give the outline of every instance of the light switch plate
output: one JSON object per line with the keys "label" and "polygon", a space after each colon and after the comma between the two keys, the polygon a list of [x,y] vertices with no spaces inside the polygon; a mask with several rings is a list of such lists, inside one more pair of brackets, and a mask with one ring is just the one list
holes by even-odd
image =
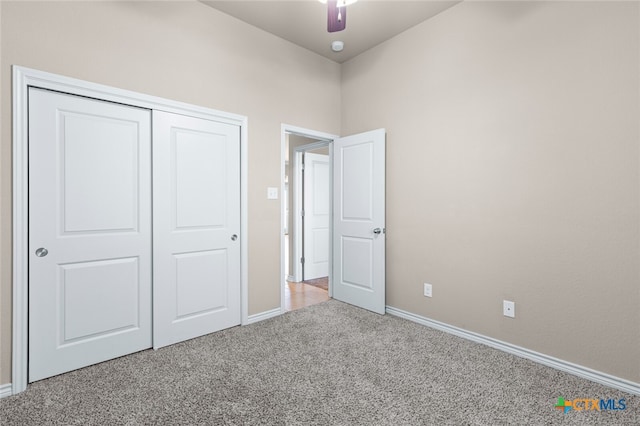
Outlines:
{"label": "light switch plate", "polygon": [[275,200],[278,199],[278,188],[276,187],[268,187],[267,190],[267,199]]}

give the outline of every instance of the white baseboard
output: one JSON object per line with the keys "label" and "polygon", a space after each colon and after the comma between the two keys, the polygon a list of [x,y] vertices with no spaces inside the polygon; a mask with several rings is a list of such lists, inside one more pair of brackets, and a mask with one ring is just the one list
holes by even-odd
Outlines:
{"label": "white baseboard", "polygon": [[0,399],[3,398],[10,396],[13,394],[12,389],[12,385],[13,384],[10,383],[6,384],[0,385]]}
{"label": "white baseboard", "polygon": [[287,275],[286,280],[287,281],[291,282],[295,282],[295,277],[292,275]]}
{"label": "white baseboard", "polygon": [[528,359],[546,366],[553,368],[617,389],[636,395],[640,395],[640,384],[633,382],[579,365],[495,339],[441,322],[424,317],[389,306],[386,306],[386,313],[396,316],[451,334],[479,343],[486,345],[513,355]]}
{"label": "white baseboard", "polygon": [[250,324],[265,320],[270,318],[278,316],[282,314],[282,310],[280,308],[276,308],[271,310],[249,316],[247,320],[247,325]]}

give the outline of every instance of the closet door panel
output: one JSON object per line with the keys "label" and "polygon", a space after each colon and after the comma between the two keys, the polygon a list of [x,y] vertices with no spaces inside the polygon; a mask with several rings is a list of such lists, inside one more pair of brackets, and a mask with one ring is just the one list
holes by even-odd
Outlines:
{"label": "closet door panel", "polygon": [[157,348],[240,324],[240,174],[240,130],[238,126],[158,111],[153,112],[154,209],[154,347]]}
{"label": "closet door panel", "polygon": [[151,111],[143,109],[39,89],[30,88],[29,96],[29,382],[34,381],[151,347]]}

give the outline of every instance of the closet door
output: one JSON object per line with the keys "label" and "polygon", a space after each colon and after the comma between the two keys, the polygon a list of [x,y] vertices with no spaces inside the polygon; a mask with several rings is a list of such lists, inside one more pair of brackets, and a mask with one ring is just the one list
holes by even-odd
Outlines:
{"label": "closet door", "polygon": [[32,88],[29,92],[29,378],[30,382],[151,347],[151,114],[148,110]]}
{"label": "closet door", "polygon": [[240,127],[233,125],[158,111],[153,111],[154,146],[153,150],[154,258],[154,349],[240,324],[240,191]]}

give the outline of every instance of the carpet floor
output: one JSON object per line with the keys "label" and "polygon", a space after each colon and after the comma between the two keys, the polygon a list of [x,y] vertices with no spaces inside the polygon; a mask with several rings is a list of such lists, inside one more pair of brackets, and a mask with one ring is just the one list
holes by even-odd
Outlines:
{"label": "carpet floor", "polygon": [[[148,350],[34,383],[23,393],[0,400],[0,421],[2,425],[357,425],[535,425],[640,424],[640,398],[438,331],[389,315],[381,316],[333,300],[244,327],[237,327],[154,351]],[[560,396],[568,400],[576,398],[625,398],[627,409],[622,411],[570,411],[565,414],[553,407]]]}

